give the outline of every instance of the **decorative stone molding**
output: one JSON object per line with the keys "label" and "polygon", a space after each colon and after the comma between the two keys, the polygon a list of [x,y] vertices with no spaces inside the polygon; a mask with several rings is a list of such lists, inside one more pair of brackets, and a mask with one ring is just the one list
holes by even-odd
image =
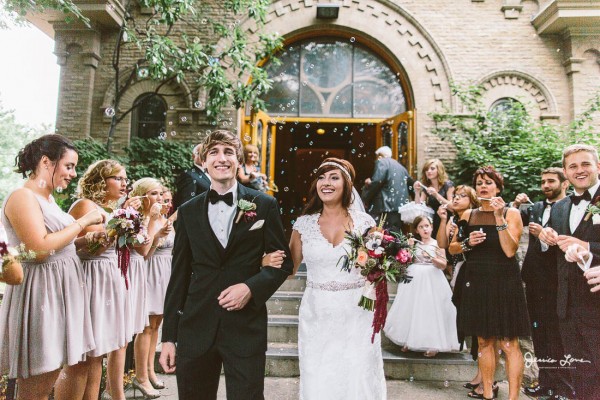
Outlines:
{"label": "decorative stone molding", "polygon": [[[411,98],[409,102],[415,107],[430,110],[441,109],[445,106],[453,109],[455,105],[449,86],[452,74],[441,50],[423,26],[402,7],[387,0],[345,0],[337,2],[341,5],[338,19],[332,22],[316,19],[316,3],[312,0],[280,0],[272,3],[266,19],[266,30],[276,31],[291,42],[297,37],[305,37],[314,32],[315,36],[322,35],[324,31],[333,36],[347,37],[355,33],[354,41],[386,54],[388,59],[393,60],[392,68],[399,71],[411,87],[406,96]],[[250,21],[243,21],[245,27],[251,34],[257,31]]]}
{"label": "decorative stone molding", "polygon": [[501,10],[504,14],[506,19],[518,19],[521,12],[523,8],[522,1],[520,0],[504,0],[502,7],[501,5]]}
{"label": "decorative stone molding", "polygon": [[557,113],[556,101],[548,89],[538,80],[529,74],[519,71],[497,71],[480,79],[479,84],[485,89],[484,99],[486,106],[489,107],[498,99],[508,97],[513,98],[523,103],[534,118],[545,119],[554,118]]}
{"label": "decorative stone molding", "polygon": [[101,41],[101,35],[98,29],[94,27],[90,28],[82,24],[72,23],[74,24],[67,24],[63,22],[58,22],[53,25],[55,36],[55,46],[54,53],[57,57],[57,64],[64,66],[68,57],[73,53],[73,49],[78,48],[77,53],[83,56],[82,59],[83,64],[97,69],[98,64],[101,59],[100,53]]}

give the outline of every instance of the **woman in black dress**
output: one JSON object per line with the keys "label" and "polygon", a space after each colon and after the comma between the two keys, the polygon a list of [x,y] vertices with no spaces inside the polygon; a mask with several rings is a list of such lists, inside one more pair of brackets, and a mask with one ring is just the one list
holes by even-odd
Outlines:
{"label": "woman in black dress", "polygon": [[460,242],[455,235],[449,249],[451,254],[466,253],[466,275],[462,290],[462,296],[459,329],[467,335],[478,336],[479,352],[478,362],[483,378],[483,395],[473,391],[469,393],[470,397],[490,399],[496,396],[498,390],[493,388],[496,349],[504,351],[509,385],[509,399],[518,399],[524,364],[517,337],[530,336],[529,323],[524,293],[518,264],[515,257],[523,227],[518,210],[506,207],[504,200],[499,196],[504,186],[503,178],[492,166],[479,168],[474,174],[473,183],[482,206],[477,209],[464,211],[461,219],[467,221],[466,233],[467,237]]}
{"label": "woman in black dress", "polygon": [[453,181],[449,180],[442,162],[438,159],[430,159],[424,163],[421,173],[421,181],[414,184],[415,194],[415,204],[424,203],[429,207],[435,211],[433,218],[433,228],[432,237],[436,237],[440,224],[440,218],[437,212],[441,205],[445,205],[451,207],[455,189]]}

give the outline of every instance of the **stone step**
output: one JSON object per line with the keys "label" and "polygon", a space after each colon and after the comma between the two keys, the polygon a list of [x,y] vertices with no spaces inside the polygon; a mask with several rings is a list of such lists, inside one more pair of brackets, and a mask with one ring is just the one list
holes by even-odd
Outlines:
{"label": "stone step", "polygon": [[[269,315],[298,315],[299,308],[303,293],[295,291],[277,291],[267,302],[266,304]],[[390,308],[396,294],[389,294],[388,310]]]}
{"label": "stone step", "polygon": [[[279,289],[279,291],[294,291],[303,292],[306,286],[306,282],[307,276],[306,271],[298,271],[295,275],[286,280]],[[393,294],[397,292],[398,283],[390,282],[388,285],[388,293]]]}
{"label": "stone step", "polygon": [[[296,343],[298,338],[298,315],[269,315],[268,322],[268,341],[275,343]],[[381,344],[383,348],[393,348],[398,347],[392,342],[382,333],[381,340]]]}
{"label": "stone step", "polygon": [[[433,358],[424,357],[422,353],[408,352],[404,353],[399,350],[384,349],[383,353],[385,376],[389,379],[398,379],[426,381],[437,381],[441,380],[454,381],[464,381],[473,377],[477,372],[477,364],[471,358],[469,354],[464,352],[456,353],[441,353]],[[275,377],[292,377],[299,376],[298,351],[296,343],[270,343],[267,351],[266,376]],[[498,371],[498,376],[502,376],[503,371]]]}

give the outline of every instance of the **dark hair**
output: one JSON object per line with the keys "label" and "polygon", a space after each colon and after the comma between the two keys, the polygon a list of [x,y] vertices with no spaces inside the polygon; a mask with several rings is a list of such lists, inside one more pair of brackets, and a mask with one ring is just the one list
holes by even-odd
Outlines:
{"label": "dark hair", "polygon": [[427,220],[432,227],[433,227],[433,220],[428,216],[419,215],[413,220],[412,227],[414,233],[413,234],[418,240],[422,239],[420,235],[417,231],[418,226],[423,220]]}
{"label": "dark hair", "polygon": [[[340,170],[344,181],[342,199],[342,206],[347,210],[352,202],[352,190],[355,177],[355,171],[351,163],[343,159],[333,158],[327,158],[322,163],[317,170],[315,176],[308,193],[308,201],[301,215],[313,214],[322,211],[323,204],[317,193],[317,183],[319,176],[332,170]],[[345,172],[349,173],[350,177],[349,179]],[[340,167],[336,166],[335,164],[339,165]]]}
{"label": "dark hair", "polygon": [[560,182],[561,183],[563,183],[567,179],[562,168],[556,167],[551,167],[544,169],[541,173],[541,175],[548,174],[553,174],[557,175]]}
{"label": "dark hair", "polygon": [[486,176],[494,181],[501,194],[504,187],[504,181],[502,175],[498,172],[497,172],[493,166],[484,166],[486,167],[481,167],[476,170],[473,176],[472,184],[475,189],[476,183],[478,177]]}
{"label": "dark hair", "polygon": [[216,145],[221,144],[221,145],[230,146],[234,147],[239,164],[243,164],[243,159],[244,155],[242,149],[242,144],[240,139],[233,133],[229,131],[225,130],[216,130],[208,134],[203,143],[202,152],[202,157],[203,161],[206,161],[209,150]]}
{"label": "dark hair", "polygon": [[34,173],[42,157],[45,156],[52,162],[57,162],[63,157],[67,150],[77,151],[72,142],[64,136],[57,134],[48,134],[34,140],[21,149],[15,159],[15,172],[22,174],[24,179]]}

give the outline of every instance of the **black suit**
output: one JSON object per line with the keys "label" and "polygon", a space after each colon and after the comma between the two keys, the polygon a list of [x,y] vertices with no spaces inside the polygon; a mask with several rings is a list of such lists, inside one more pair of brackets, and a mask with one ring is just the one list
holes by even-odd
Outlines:
{"label": "black suit", "polygon": [[176,180],[176,192],[173,201],[174,209],[178,209],[183,203],[200,194],[207,191],[210,187],[211,182],[209,177],[198,167],[194,165],[193,167],[181,173]]}
{"label": "black suit", "polygon": [[[528,248],[523,262],[521,274],[526,286],[527,305],[532,326],[532,338],[534,346],[535,356],[539,359],[550,359],[561,360],[565,354],[563,348],[559,328],[558,318],[556,310],[557,274],[556,247],[551,247],[547,252],[542,252],[540,239],[530,234]],[[568,397],[572,395],[569,370],[550,364],[540,363],[538,364],[539,370],[539,384],[544,389],[552,389],[553,393]],[[545,207],[544,202],[540,201],[525,210],[521,210],[522,223],[525,227],[531,222],[541,225]]]}
{"label": "black suit", "polygon": [[[265,353],[267,348],[267,312],[265,303],[286,279],[293,269],[292,261],[275,199],[258,191],[238,185],[238,199],[250,199],[257,205],[255,222],[234,221],[225,250],[216,238],[209,223],[207,191],[180,206],[173,254],[172,273],[166,295],[162,341],[177,343],[177,378],[180,399],[215,399],[222,363],[225,370],[228,399],[263,399]],[[237,283],[246,283],[250,289],[253,297],[241,311],[227,311],[218,304],[217,296],[225,289]],[[262,254],[285,249],[287,256],[281,268],[261,267]],[[253,224],[264,219],[264,224],[260,229],[250,230]]]}
{"label": "black suit", "polygon": [[[590,362],[574,362],[570,368],[577,399],[600,399],[600,293],[591,293],[590,288],[581,270],[576,263],[570,263],[565,260],[564,252],[557,250],[558,278],[557,306],[560,328],[565,354],[577,359],[589,360]],[[572,203],[571,198],[567,197],[559,202],[553,207],[549,225],[560,235],[569,235],[590,243],[590,250],[593,256],[592,266],[600,264],[600,224],[594,225],[591,218],[586,222],[583,218],[574,233],[570,229],[569,219]],[[595,200],[600,194],[600,189],[591,197]]]}
{"label": "black suit", "polygon": [[410,201],[408,188],[411,186],[413,181],[405,167],[397,161],[389,157],[377,159],[373,174],[371,178],[371,183],[363,189],[362,197],[367,207],[368,213],[372,215],[378,224],[382,214],[386,214],[386,227],[391,227],[400,228],[402,223],[397,209]]}

